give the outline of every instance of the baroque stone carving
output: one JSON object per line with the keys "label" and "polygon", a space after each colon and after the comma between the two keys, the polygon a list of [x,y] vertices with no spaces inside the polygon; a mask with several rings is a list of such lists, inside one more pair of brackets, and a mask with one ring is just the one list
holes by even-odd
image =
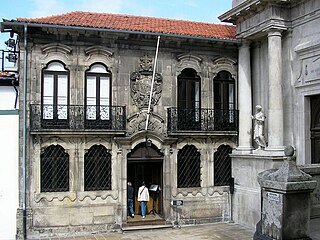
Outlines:
{"label": "baroque stone carving", "polygon": [[[147,113],[137,113],[128,119],[129,122],[128,127],[128,132],[127,130],[128,135],[131,135],[135,133],[140,131],[145,130],[146,121]],[[152,114],[150,118],[148,126],[148,130],[159,133],[164,135],[166,130],[165,131],[164,125],[164,121],[161,117],[154,114]]]}
{"label": "baroque stone carving", "polygon": [[212,64],[213,64],[211,68],[212,74],[211,78],[214,78],[219,72],[224,70],[229,72],[232,76],[232,78],[237,79],[237,60],[233,58],[229,58],[217,56],[216,57],[212,59]]}
{"label": "baroque stone carving", "polygon": [[88,61],[94,56],[92,55],[102,56],[108,60],[109,61],[111,61],[111,58],[113,55],[114,54],[105,47],[101,46],[92,46],[87,48],[84,50],[85,54],[89,57],[85,60]]}
{"label": "baroque stone carving", "polygon": [[51,53],[56,54],[60,54],[64,56],[65,58],[69,60],[70,59],[69,54],[70,56],[72,52],[72,48],[69,46],[63,44],[57,43],[51,43],[43,46],[41,48],[42,51],[45,56],[44,58],[49,57],[47,56]]}
{"label": "baroque stone carving", "polygon": [[[133,72],[130,77],[131,96],[133,100],[133,102],[139,109],[148,108],[150,93],[151,86],[152,82],[152,68],[153,60],[146,55],[140,58],[139,70],[137,72]],[[153,87],[151,103],[151,108],[156,105],[157,105],[162,93],[162,77],[160,73],[155,73],[154,83]]]}

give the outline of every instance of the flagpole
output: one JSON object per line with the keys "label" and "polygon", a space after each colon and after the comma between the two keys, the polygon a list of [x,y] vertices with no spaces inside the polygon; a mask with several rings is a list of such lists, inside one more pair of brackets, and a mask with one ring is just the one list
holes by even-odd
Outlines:
{"label": "flagpole", "polygon": [[148,108],[147,115],[145,130],[147,131],[148,129],[149,119],[150,115],[151,105],[153,90],[154,82],[156,67],[157,60],[159,47],[160,37],[159,35],[157,39],[157,44],[155,58],[153,72],[151,86],[149,98]]}

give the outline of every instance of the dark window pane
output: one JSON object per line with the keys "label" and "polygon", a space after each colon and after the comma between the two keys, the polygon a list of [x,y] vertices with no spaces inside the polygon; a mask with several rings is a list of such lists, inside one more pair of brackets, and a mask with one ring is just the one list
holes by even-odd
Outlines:
{"label": "dark window pane", "polygon": [[311,134],[311,163],[313,164],[320,163],[320,95],[317,95],[310,97],[311,117],[311,128],[310,126]]}
{"label": "dark window pane", "polygon": [[179,124],[178,122],[179,129],[184,130],[195,130],[200,128],[200,107],[201,109],[200,102],[201,102],[200,95],[200,78],[197,74],[195,70],[188,68],[184,69],[178,77],[178,118]]}
{"label": "dark window pane", "polygon": [[111,190],[111,156],[108,152],[106,148],[100,145],[93,145],[85,155],[84,169],[85,191],[109,190]]}
{"label": "dark window pane", "polygon": [[178,152],[178,176],[177,174],[178,180],[178,187],[180,188],[191,187],[200,187],[200,154],[195,147],[191,145],[187,145]]}
{"label": "dark window pane", "polygon": [[235,86],[235,82],[230,73],[226,71],[220,71],[214,79],[214,108],[218,110],[218,109],[231,110],[235,109],[234,102],[235,104],[235,90],[234,92]]}
{"label": "dark window pane", "polygon": [[229,185],[231,176],[231,158],[229,154],[231,154],[232,150],[231,146],[225,145],[220,145],[214,155],[214,185],[216,186],[220,186]]}
{"label": "dark window pane", "polygon": [[41,192],[62,192],[69,191],[69,155],[65,151],[63,147],[58,145],[56,146],[49,146],[41,155],[41,167],[40,165],[41,173]]}

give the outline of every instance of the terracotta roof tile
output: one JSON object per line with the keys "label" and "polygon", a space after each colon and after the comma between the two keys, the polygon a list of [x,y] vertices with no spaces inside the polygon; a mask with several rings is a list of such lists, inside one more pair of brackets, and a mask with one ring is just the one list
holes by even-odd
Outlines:
{"label": "terracotta roof tile", "polygon": [[67,26],[87,27],[108,29],[117,30],[122,30],[144,32],[160,33],[178,35],[196,36],[200,37],[229,40],[235,40],[236,29],[233,25],[216,24],[178,20],[150,17],[136,16],[117,14],[104,13],[84,12],[77,11],[68,13],[40,18],[17,18],[17,22],[22,22],[42,24],[47,24]]}

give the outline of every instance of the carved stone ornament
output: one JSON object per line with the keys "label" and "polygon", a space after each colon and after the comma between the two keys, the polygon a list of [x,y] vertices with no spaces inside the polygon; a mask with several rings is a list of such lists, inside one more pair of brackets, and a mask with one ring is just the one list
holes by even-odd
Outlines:
{"label": "carved stone ornament", "polygon": [[[128,130],[127,132],[128,136],[140,131],[145,130],[146,121],[147,115],[148,114],[144,112],[140,112],[135,114],[128,119],[129,123],[128,126]],[[165,135],[166,131],[164,124],[164,120],[159,116],[154,114],[152,114],[150,118],[148,126],[148,130],[154,132],[164,135]]]}
{"label": "carved stone ornament", "polygon": [[[152,66],[153,60],[146,55],[144,57],[140,58],[140,62],[139,66],[140,68],[138,72],[133,72],[130,77],[131,96],[133,100],[133,102],[139,109],[148,108],[150,92],[151,88],[152,80]],[[151,103],[151,109],[156,105],[157,105],[162,93],[162,77],[159,73],[155,73],[155,77],[154,82]]]}

